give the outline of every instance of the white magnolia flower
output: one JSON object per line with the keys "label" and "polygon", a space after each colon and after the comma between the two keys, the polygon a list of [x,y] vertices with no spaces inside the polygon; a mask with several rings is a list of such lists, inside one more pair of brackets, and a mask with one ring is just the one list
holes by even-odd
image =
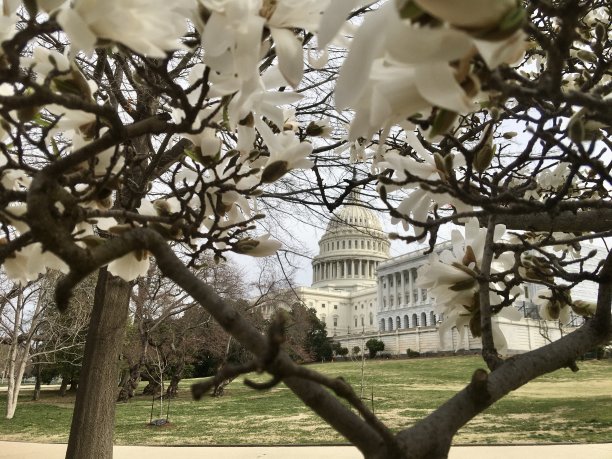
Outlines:
{"label": "white magnolia flower", "polygon": [[141,251],[134,251],[114,260],[108,264],[108,272],[123,279],[128,282],[133,280],[140,276],[144,276],[147,274],[150,264],[149,256],[148,253]]}
{"label": "white magnolia flower", "polygon": [[[443,107],[464,113],[474,108],[467,103],[464,90],[460,87],[448,62],[459,59],[471,50],[472,42],[468,35],[451,29],[441,28],[418,28],[401,20],[393,2],[387,2],[380,8],[366,17],[362,25],[358,30],[351,46],[350,52],[341,69],[335,94],[336,104],[340,109],[356,105],[368,87],[368,80],[373,80],[371,85],[379,90],[387,101],[391,100],[385,93],[393,92],[401,94],[395,110],[410,115],[443,101]],[[395,86],[385,91],[386,84]],[[398,107],[401,103],[405,108]]]}
{"label": "white magnolia flower", "polygon": [[234,128],[244,119],[248,116],[264,116],[270,121],[276,125],[279,129],[283,128],[286,117],[282,106],[293,104],[304,97],[300,94],[289,91],[279,91],[272,89],[284,86],[284,82],[278,68],[274,67],[264,74],[263,77],[257,74],[250,79],[244,82],[237,94],[233,97],[228,106],[228,115],[231,127]]}
{"label": "white magnolia flower", "polygon": [[10,190],[17,190],[29,187],[32,179],[22,170],[16,169],[6,169],[1,173],[0,183],[5,189]]}
{"label": "white magnolia flower", "polygon": [[47,75],[53,71],[60,72],[67,72],[72,68],[66,52],[62,54],[57,51],[45,48],[41,46],[38,46],[33,49],[31,57],[21,59],[24,66],[31,66],[33,70],[37,72],[39,82],[43,80]]}
{"label": "white magnolia flower", "polygon": [[[425,149],[413,132],[405,131],[406,142],[413,148],[419,160],[407,156],[403,156],[396,151],[387,152],[377,166],[380,171],[390,169],[394,171],[394,178],[399,184],[408,180],[409,175],[418,179],[433,181],[444,180],[449,171],[441,170],[433,155]],[[398,186],[404,188],[416,188],[400,203],[396,209],[400,214],[419,222],[425,222],[430,211],[434,205],[443,206],[451,205],[459,212],[471,211],[472,207],[446,193],[434,193],[418,187],[418,183],[408,183]],[[465,164],[464,157],[460,155],[452,155],[452,161],[447,162],[454,167],[459,167]],[[406,232],[408,229],[408,222],[402,218],[392,217],[391,224],[401,223]],[[415,226],[415,236],[420,237],[424,232],[424,228]]]}
{"label": "white magnolia flower", "polygon": [[68,273],[68,266],[60,259],[52,253],[48,251],[43,251],[41,243],[34,243],[28,245],[15,253],[4,261],[3,265],[5,272],[9,278],[20,285],[24,285],[31,281],[35,280],[48,269],[53,269],[58,270],[64,273]]}
{"label": "white magnolia flower", "polygon": [[[416,284],[420,288],[428,288],[430,296],[435,299],[437,313],[443,315],[444,319],[440,327],[441,336],[455,325],[461,333],[465,324],[470,326],[475,336],[479,336],[480,324],[479,287],[476,276],[481,264],[484,251],[484,246],[487,229],[479,227],[477,218],[472,218],[465,224],[465,237],[457,230],[453,230],[451,238],[452,242],[452,250],[445,250],[440,255],[432,254],[428,263],[419,269]],[[513,257],[503,255],[494,259],[490,269],[493,273],[507,270],[511,265]],[[495,227],[494,241],[500,240],[506,228],[502,224]],[[499,304],[501,300],[494,290],[489,290],[489,300],[492,305]],[[504,307],[502,316],[516,321],[518,315]],[[505,341],[498,336],[496,344],[503,348]],[[492,284],[491,289],[497,289],[498,285]],[[515,290],[512,294],[519,294]]]}
{"label": "white magnolia flower", "polygon": [[[473,14],[473,9],[482,7],[484,0],[462,0],[456,3],[444,0],[423,1],[418,4],[429,13],[448,22],[434,27],[411,22],[400,17],[398,9],[402,2],[388,1],[366,16],[352,42],[349,54],[340,71],[335,94],[336,106],[340,109],[352,108],[357,112],[350,131],[350,141],[362,137],[369,138],[381,128],[386,130],[410,116],[438,107],[456,113],[463,114],[473,111],[476,106],[473,101],[479,90],[478,80],[464,64],[470,61],[478,52],[490,68],[519,59],[524,51],[525,35],[519,31],[504,39],[488,40],[481,38],[476,39],[458,26],[494,26],[515,10],[520,13],[514,0],[500,0],[491,2],[493,6]],[[319,38],[321,50],[334,38],[342,23],[342,18],[359,3],[354,1],[332,2],[322,18]]]}
{"label": "white magnolia flower", "polygon": [[271,234],[266,234],[255,238],[246,238],[239,241],[235,244],[234,249],[235,252],[255,257],[263,257],[275,254],[282,245],[279,241],[270,239]]}
{"label": "white magnolia flower", "polygon": [[275,181],[290,170],[311,168],[314,163],[306,158],[312,153],[313,146],[308,142],[300,142],[293,132],[289,131],[285,131],[275,135],[266,123],[258,119],[254,122],[269,151],[270,155],[262,172],[262,182],[270,183]]}
{"label": "white magnolia flower", "polygon": [[191,0],[178,0],[169,2],[164,0],[112,0],[101,2],[94,0],[76,0],[62,5],[57,15],[57,21],[69,38],[73,49],[91,53],[99,39],[111,40],[122,44],[143,55],[160,58],[165,57],[167,51],[183,48],[180,39],[187,30],[187,23],[184,12],[193,6]]}
{"label": "white magnolia flower", "polygon": [[533,301],[538,307],[538,312],[541,318],[545,320],[558,320],[561,324],[566,325],[570,323],[571,319],[571,309],[567,297],[561,294],[555,294],[548,288],[543,288],[538,290]]}

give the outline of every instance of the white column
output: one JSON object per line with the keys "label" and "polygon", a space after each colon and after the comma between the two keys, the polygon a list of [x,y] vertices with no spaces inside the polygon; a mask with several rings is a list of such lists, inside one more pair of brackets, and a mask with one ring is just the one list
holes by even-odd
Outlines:
{"label": "white column", "polygon": [[[383,293],[382,278],[378,277],[377,287],[378,299],[378,311],[382,311],[383,309]],[[378,326],[380,326],[379,323]]]}
{"label": "white column", "polygon": [[409,284],[410,298],[409,302],[412,307],[414,305],[413,284],[413,273],[412,269],[409,269]]}
{"label": "white column", "polygon": [[390,277],[388,274],[386,277],[386,282],[387,286],[386,291],[386,303],[389,309],[390,307]]}
{"label": "white column", "polygon": [[347,278],[347,262],[345,259],[344,264],[344,273],[343,271],[344,276],[342,277]]}
{"label": "white column", "polygon": [[400,287],[398,284],[397,276],[397,272],[392,273],[394,280],[394,305],[395,309],[399,308],[398,297],[399,299],[398,291],[399,293]]}
{"label": "white column", "polygon": [[404,303],[408,303],[406,301],[405,285],[405,282],[404,271],[402,271],[400,272],[401,278],[401,292]]}

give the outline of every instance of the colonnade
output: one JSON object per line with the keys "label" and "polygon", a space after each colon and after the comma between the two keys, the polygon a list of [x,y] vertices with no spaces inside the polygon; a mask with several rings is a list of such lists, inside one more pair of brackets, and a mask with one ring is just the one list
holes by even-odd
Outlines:
{"label": "colonnade", "polygon": [[415,285],[417,277],[417,268],[410,268],[401,271],[388,274],[380,275],[378,279],[378,300],[379,310],[395,309],[403,306],[413,306],[418,303],[425,302],[427,298],[426,290],[418,289]]}
{"label": "colonnade", "polygon": [[379,261],[358,259],[345,259],[343,260],[333,260],[316,262],[313,266],[313,282],[317,282],[326,280],[345,279],[374,279],[376,276],[376,271]]}

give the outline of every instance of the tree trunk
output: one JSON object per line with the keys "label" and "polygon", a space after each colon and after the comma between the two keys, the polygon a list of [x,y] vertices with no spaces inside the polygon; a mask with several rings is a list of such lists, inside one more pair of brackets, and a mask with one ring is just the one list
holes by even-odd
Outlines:
{"label": "tree trunk", "polygon": [[161,386],[159,382],[152,380],[150,380],[143,390],[142,394],[145,395],[151,395],[158,396],[161,392]]}
{"label": "tree trunk", "polygon": [[211,396],[215,397],[219,397],[223,396],[225,387],[229,385],[233,380],[233,378],[229,378],[231,379],[226,379],[222,381],[218,384],[214,386],[212,393],[211,391]]}
{"label": "tree trunk", "polygon": [[65,376],[62,376],[62,379],[59,391],[60,396],[64,397],[66,395],[67,387],[68,389],[69,378]]}
{"label": "tree trunk", "polygon": [[68,390],[68,392],[77,392],[79,384],[79,379],[78,379],[74,377],[70,379],[70,386]]}
{"label": "tree trunk", "polygon": [[36,363],[35,368],[36,369],[35,374],[35,386],[32,400],[37,402],[40,398],[41,384],[41,365],[40,363]]}
{"label": "tree trunk", "polygon": [[124,337],[128,316],[131,285],[119,278],[110,275],[104,267],[99,272],[95,293],[94,302],[85,348],[83,365],[79,378],[79,384],[72,421],[66,459],[82,459],[86,458],[111,459],[113,454],[113,436],[115,417],[115,404],[117,393],[118,368],[117,363]]}
{"label": "tree trunk", "polygon": [[181,379],[182,379],[182,375],[184,367],[184,363],[181,363],[177,370],[172,374],[171,379],[166,392],[167,397],[176,397],[178,393],[178,385]]}
{"label": "tree trunk", "polygon": [[[31,344],[31,334],[21,346],[18,339],[22,318],[24,305],[23,296],[23,291],[21,288],[18,294],[13,337],[9,353],[8,377],[6,419],[13,419],[15,412],[22,381],[29,357]],[[36,317],[40,309],[40,300],[37,305],[33,317]],[[34,319],[31,325],[31,331],[35,328]]]}
{"label": "tree trunk", "polygon": [[121,386],[121,389],[118,396],[118,402],[127,402],[135,395],[135,391],[140,381],[141,377],[141,362],[136,363],[138,364],[133,365],[128,369],[127,376]]}

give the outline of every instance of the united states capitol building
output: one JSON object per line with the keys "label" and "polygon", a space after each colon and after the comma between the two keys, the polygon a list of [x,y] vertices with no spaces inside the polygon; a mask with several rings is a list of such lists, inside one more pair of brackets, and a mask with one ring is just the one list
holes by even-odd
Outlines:
{"label": "united states capitol building", "polygon": [[[377,213],[359,205],[358,197],[353,196],[347,205],[331,219],[319,243],[319,254],[312,260],[313,280],[311,287],[300,287],[295,290],[305,306],[315,310],[318,318],[325,323],[329,335],[350,349],[357,345],[363,350],[365,341],[375,337],[385,342],[385,352],[394,355],[405,354],[408,349],[418,352],[436,352],[480,349],[480,339],[472,336],[467,325],[464,330],[451,329],[441,336],[438,329],[441,318],[436,315],[435,303],[428,295],[427,290],[416,288],[417,270],[428,260],[424,248],[393,258],[389,256],[390,244]],[[508,342],[508,353],[520,353],[539,347],[567,332],[559,328],[557,323],[538,320],[536,309],[529,299],[534,295],[536,286],[527,284],[524,293],[525,300],[517,303],[516,307],[523,312],[523,318],[516,321],[494,317]],[[593,288],[584,287],[571,291],[575,299],[593,299]],[[444,250],[447,244],[441,244],[437,249]],[[270,309],[263,314],[273,313]]]}

